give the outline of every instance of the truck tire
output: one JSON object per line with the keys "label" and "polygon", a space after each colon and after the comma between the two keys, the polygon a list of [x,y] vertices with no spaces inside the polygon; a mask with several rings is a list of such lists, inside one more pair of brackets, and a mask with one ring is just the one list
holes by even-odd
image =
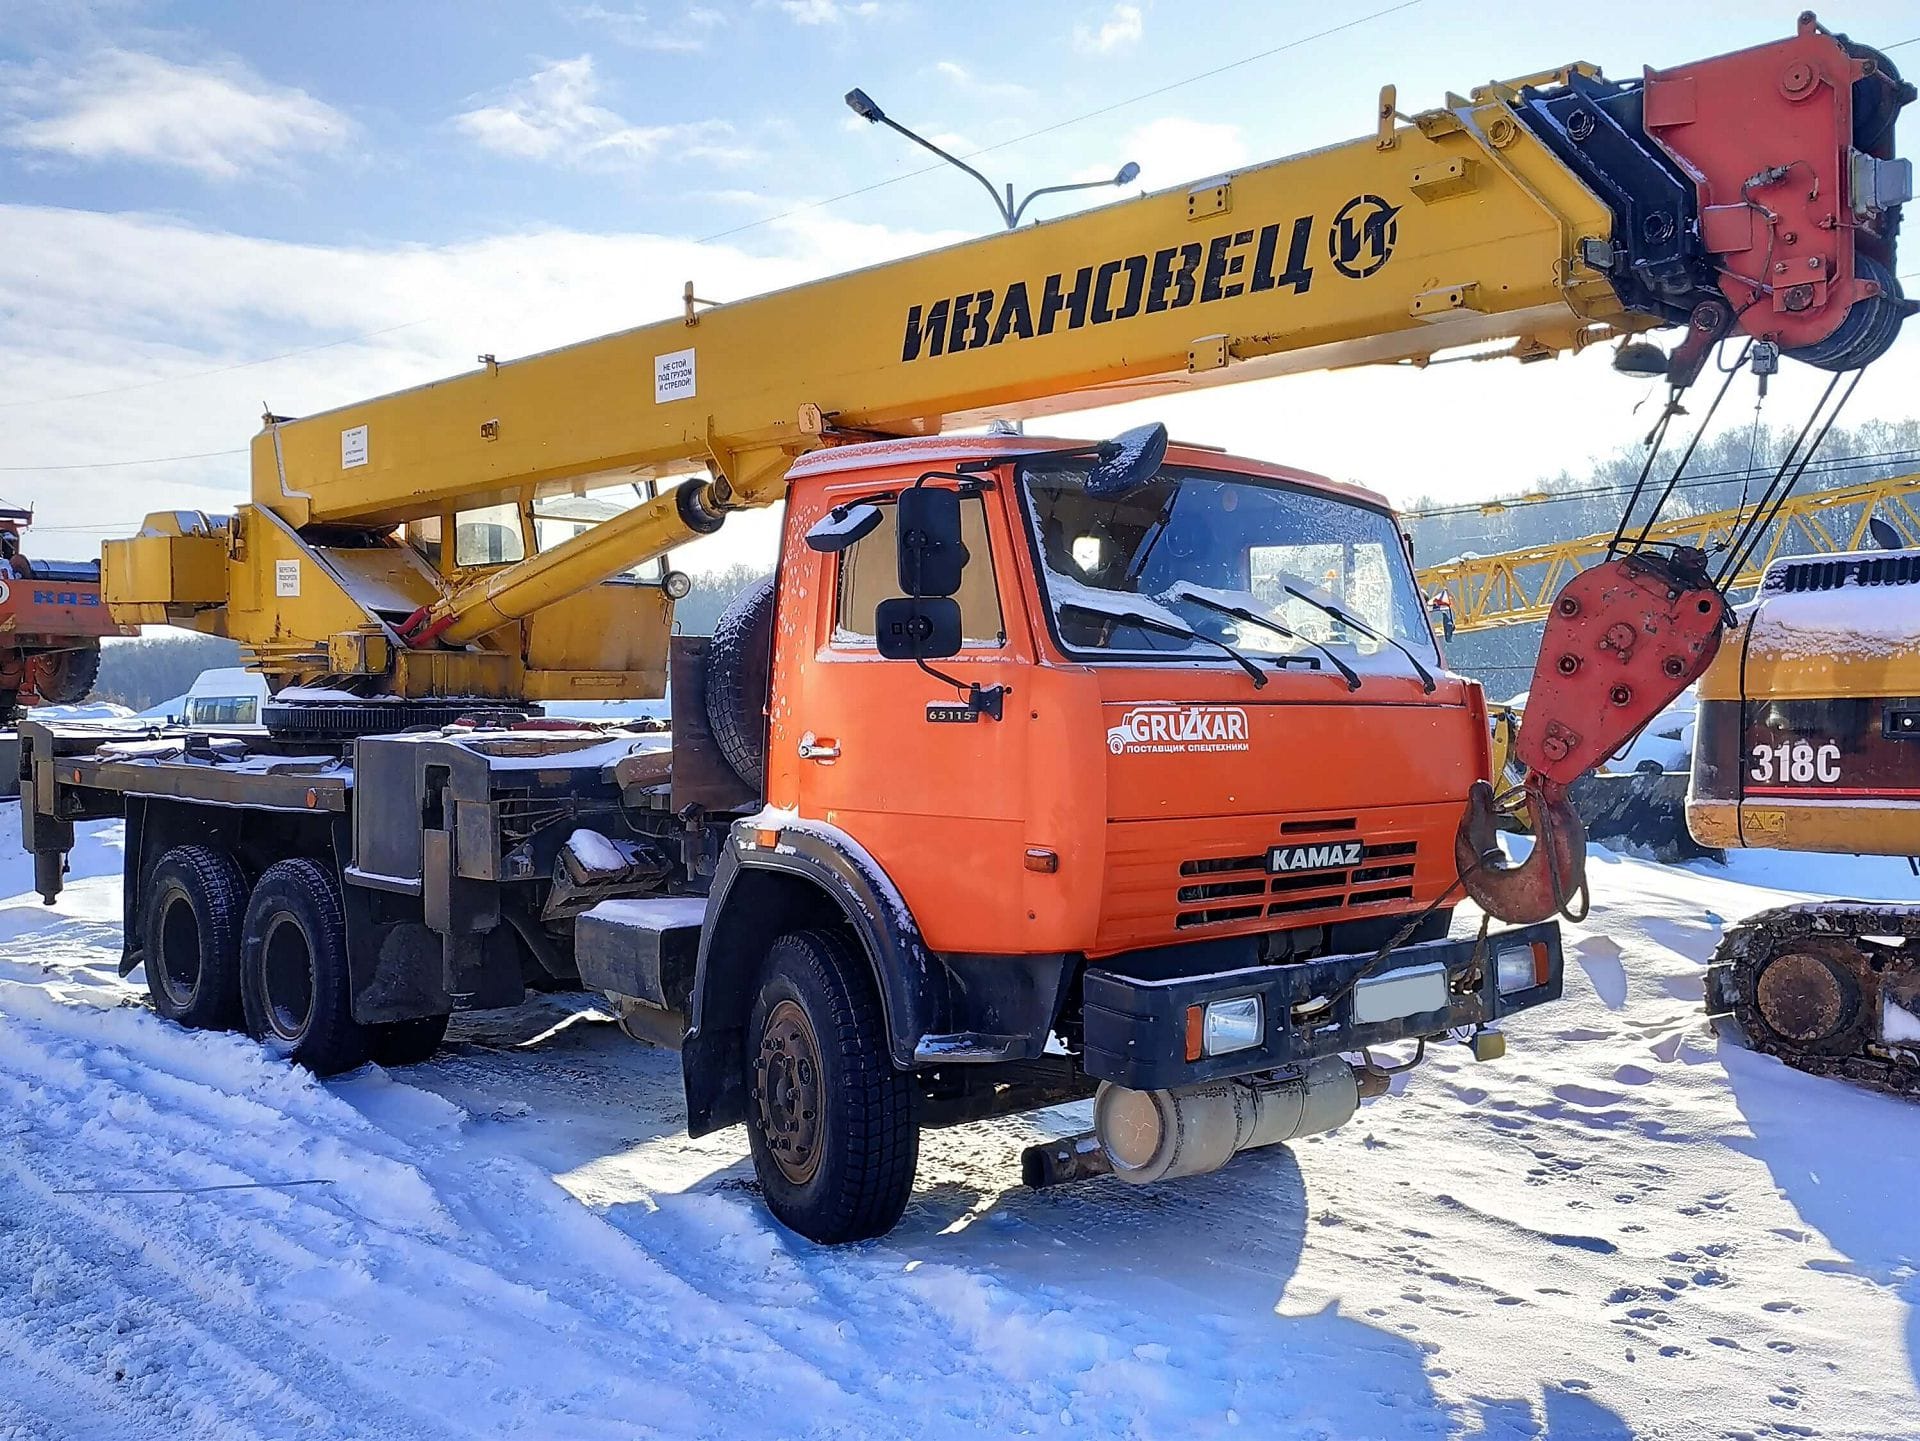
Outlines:
{"label": "truck tire", "polygon": [[442,1014],[370,1026],[370,1059],[383,1067],[397,1067],[418,1064],[430,1059],[442,1044],[451,1016]]}
{"label": "truck tire", "polygon": [[36,693],[46,704],[78,704],[89,696],[98,677],[100,653],[96,645],[82,649],[52,652],[33,657],[28,664],[28,676]]}
{"label": "truck tire", "polygon": [[280,861],[261,874],[248,905],[242,933],[240,987],[248,1032],[276,1054],[325,1076],[352,1069],[368,1060],[373,1030],[353,1020],[343,907],[337,881],[323,865],[305,858]]}
{"label": "truck tire", "polygon": [[769,576],[743,590],[722,612],[708,646],[705,681],[705,702],[708,724],[725,759],[742,782],[759,793],[765,782],[766,708],[769,685],[775,599],[774,578]]}
{"label": "truck tire", "polygon": [[145,897],[141,934],[147,989],[156,1013],[190,1029],[233,1030],[241,1022],[240,941],[248,891],[236,860],[227,852],[205,845],[180,845],[166,851],[154,868]]}
{"label": "truck tire", "polygon": [[755,1169],[769,1210],[783,1225],[822,1245],[880,1237],[897,1223],[911,1195],[919,1148],[911,1078],[892,1067],[880,1005],[864,958],[846,932],[812,928],[780,936],[769,952],[749,1023],[744,1058],[749,1105],[748,1128]]}

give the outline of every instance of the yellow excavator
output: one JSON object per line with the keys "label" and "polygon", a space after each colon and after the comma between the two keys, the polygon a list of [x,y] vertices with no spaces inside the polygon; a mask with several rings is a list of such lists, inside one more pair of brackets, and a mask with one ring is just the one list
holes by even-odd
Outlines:
{"label": "yellow excavator", "polygon": [[[1732,637],[1702,679],[1686,821],[1697,840],[1712,846],[1920,857],[1920,550],[1902,547],[1775,560]],[[1920,1094],[1920,905],[1834,900],[1797,903],[1750,916],[1728,928],[1707,971],[1707,1009],[1734,1017],[1750,1046],[1815,1074],[1840,1077],[1894,1093]],[[1891,527],[1876,527],[1877,537],[1898,545]]]}

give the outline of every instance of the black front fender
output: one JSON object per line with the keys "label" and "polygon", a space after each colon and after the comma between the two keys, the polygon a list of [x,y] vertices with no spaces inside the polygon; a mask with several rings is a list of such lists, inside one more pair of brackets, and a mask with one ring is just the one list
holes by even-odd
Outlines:
{"label": "black front fender", "polygon": [[852,931],[872,968],[893,1063],[904,1070],[913,1067],[916,1045],[931,1018],[941,1013],[945,972],[929,954],[918,927],[897,888],[860,844],[838,828],[811,820],[803,827],[781,829],[776,846],[759,846],[753,823],[737,823],[718,861],[697,957],[682,1057],[691,1131],[695,1136],[745,1118],[740,1045],[762,956],[780,933],[796,927],[841,921]]}

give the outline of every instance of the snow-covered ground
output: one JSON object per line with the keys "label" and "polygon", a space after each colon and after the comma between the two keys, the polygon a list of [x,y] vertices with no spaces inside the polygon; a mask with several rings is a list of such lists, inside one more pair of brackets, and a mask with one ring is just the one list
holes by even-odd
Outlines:
{"label": "snow-covered ground", "polygon": [[[443,1058],[406,1072],[363,1071],[328,1085],[269,1062],[246,1040],[170,1028],[116,974],[118,829],[102,824],[83,839],[73,885],[51,911],[26,894],[0,903],[0,1439],[213,1438],[1109,1436],[1886,1437],[1919,1435],[1920,1107],[1802,1076],[1716,1039],[1699,1014],[1702,965],[1723,919],[1779,901],[1779,885],[1909,897],[1905,864],[1749,856],[1685,870],[1600,857],[1591,920],[1570,932],[1569,999],[1511,1026],[1508,1059],[1480,1066],[1452,1047],[1341,1133],[1247,1157],[1219,1175],[1143,1191],[1110,1179],[1043,1194],[1017,1187],[1016,1153],[1038,1127],[1012,1120],[929,1135],[914,1205],[885,1242],[823,1251],[774,1228],[755,1200],[740,1134],[684,1138],[675,1058],[628,1042],[590,1006],[553,1002],[461,1021]],[[0,896],[27,890],[25,859],[0,839]],[[1060,1131],[1085,1120],[1073,1108],[1046,1118]]]}

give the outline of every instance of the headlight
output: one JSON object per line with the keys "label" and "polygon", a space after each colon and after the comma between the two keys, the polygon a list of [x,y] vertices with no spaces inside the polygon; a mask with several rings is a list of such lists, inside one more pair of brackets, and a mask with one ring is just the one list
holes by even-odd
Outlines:
{"label": "headlight", "polygon": [[1258,1047],[1264,1041],[1263,1008],[1258,995],[1210,1002],[1203,1006],[1190,1007],[1187,1014],[1187,1060],[1192,1061]]}
{"label": "headlight", "polygon": [[1546,984],[1550,974],[1550,958],[1547,945],[1539,940],[1505,947],[1496,951],[1496,962],[1498,991],[1504,994],[1530,989]]}
{"label": "headlight", "polygon": [[686,573],[668,570],[663,578],[663,587],[668,597],[674,600],[684,599],[692,591],[692,579]]}

